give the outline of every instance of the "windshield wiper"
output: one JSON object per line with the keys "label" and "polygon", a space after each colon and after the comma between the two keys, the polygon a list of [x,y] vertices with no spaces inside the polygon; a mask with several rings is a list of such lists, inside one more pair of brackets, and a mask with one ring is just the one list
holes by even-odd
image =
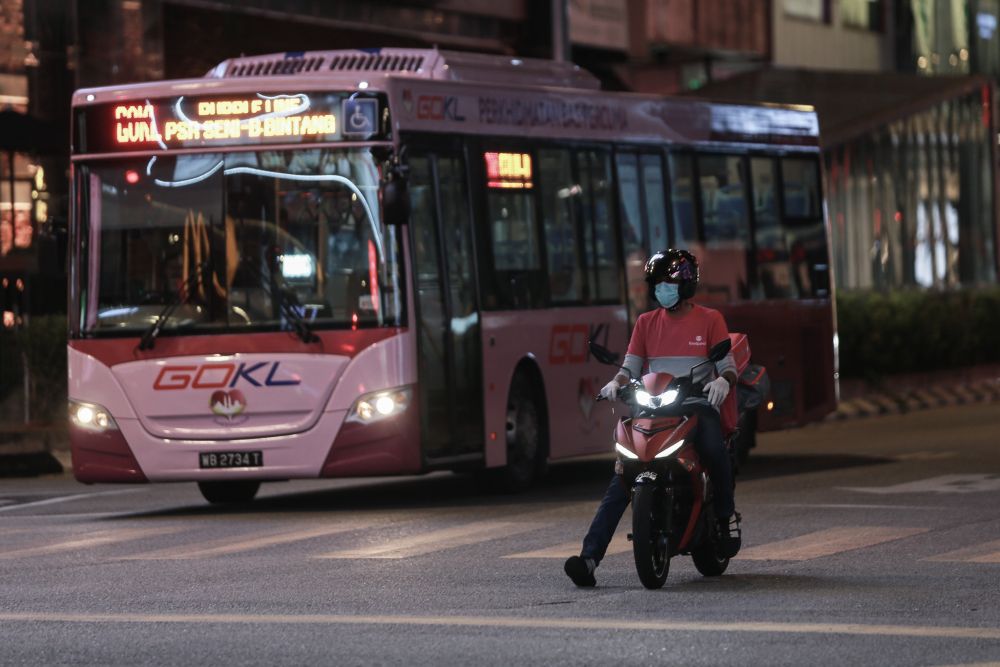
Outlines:
{"label": "windshield wiper", "polygon": [[290,323],[293,330],[304,343],[314,343],[320,340],[306,321],[299,310],[301,306],[295,293],[291,288],[281,285],[275,275],[270,278],[264,274],[258,266],[245,257],[240,260],[242,264],[249,267],[256,276],[262,285],[266,285],[273,288],[271,291],[276,297],[280,311]]}
{"label": "windshield wiper", "polygon": [[286,319],[290,321],[294,330],[304,343],[312,343],[319,342],[318,336],[313,332],[300,311],[301,305],[294,291],[289,288],[277,285],[277,293],[279,306],[281,310],[285,315]]}
{"label": "windshield wiper", "polygon": [[161,331],[163,326],[173,312],[185,298],[188,289],[191,285],[193,280],[197,279],[200,281],[204,271],[208,266],[208,261],[196,265],[194,273],[189,274],[181,284],[176,295],[163,309],[148,329],[143,333],[138,346],[139,350],[154,349],[155,339]]}

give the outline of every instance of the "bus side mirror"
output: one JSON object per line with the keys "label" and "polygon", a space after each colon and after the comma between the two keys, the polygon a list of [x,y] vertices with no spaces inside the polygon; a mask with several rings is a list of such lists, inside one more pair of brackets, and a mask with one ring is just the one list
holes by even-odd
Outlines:
{"label": "bus side mirror", "polygon": [[592,356],[600,363],[608,365],[617,365],[618,360],[618,356],[603,346],[593,341],[589,341],[589,349]]}
{"label": "bus side mirror", "polygon": [[410,205],[407,182],[399,172],[393,172],[389,180],[384,183],[382,193],[382,200],[383,222],[389,226],[394,226],[407,224],[410,213]]}

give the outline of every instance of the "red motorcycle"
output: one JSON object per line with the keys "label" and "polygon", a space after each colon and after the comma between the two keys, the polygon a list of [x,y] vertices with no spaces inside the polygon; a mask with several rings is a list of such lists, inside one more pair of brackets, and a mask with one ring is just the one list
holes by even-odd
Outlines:
{"label": "red motorcycle", "polygon": [[[731,334],[730,338],[712,347],[706,360],[694,366],[686,376],[676,376],[666,373],[649,373],[619,389],[618,398],[629,408],[630,414],[619,419],[615,429],[615,448],[624,482],[631,482],[632,524],[631,540],[636,568],[643,585],[651,590],[662,587],[668,575],[670,559],[678,554],[691,556],[698,571],[705,576],[719,576],[727,569],[730,558],[721,555],[712,500],[713,492],[712,482],[695,449],[693,437],[698,425],[698,417],[692,402],[705,401],[703,382],[693,380],[699,368],[720,361],[732,350],[737,366],[738,383],[721,407],[723,429],[734,472],[736,468],[735,444],[741,424],[749,424],[767,392],[766,370],[762,367],[749,365],[749,345],[745,334]],[[591,341],[591,354],[602,363],[618,366],[617,355]]]}

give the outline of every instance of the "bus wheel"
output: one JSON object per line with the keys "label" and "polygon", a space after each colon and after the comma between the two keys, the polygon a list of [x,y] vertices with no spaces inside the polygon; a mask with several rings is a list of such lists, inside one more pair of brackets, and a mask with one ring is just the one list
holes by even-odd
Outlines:
{"label": "bus wheel", "polygon": [[757,411],[755,410],[746,415],[744,423],[741,428],[735,443],[738,465],[741,467],[746,464],[750,454],[750,450],[756,446],[757,416]]}
{"label": "bus wheel", "polygon": [[540,411],[532,393],[528,379],[523,375],[518,375],[512,384],[508,400],[506,423],[507,465],[498,471],[498,481],[500,489],[506,492],[517,492],[528,488],[544,470],[544,453],[542,445],[542,428]]}
{"label": "bus wheel", "polygon": [[212,504],[236,504],[250,502],[255,496],[260,486],[260,482],[251,480],[241,480],[237,481],[220,481],[198,482],[199,489],[205,499]]}

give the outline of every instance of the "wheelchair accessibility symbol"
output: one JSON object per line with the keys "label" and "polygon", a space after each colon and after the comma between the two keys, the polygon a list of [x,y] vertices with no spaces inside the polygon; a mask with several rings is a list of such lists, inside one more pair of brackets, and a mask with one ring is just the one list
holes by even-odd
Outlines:
{"label": "wheelchair accessibility symbol", "polygon": [[343,134],[348,137],[359,137],[366,138],[375,133],[378,107],[376,99],[345,99],[342,104]]}

